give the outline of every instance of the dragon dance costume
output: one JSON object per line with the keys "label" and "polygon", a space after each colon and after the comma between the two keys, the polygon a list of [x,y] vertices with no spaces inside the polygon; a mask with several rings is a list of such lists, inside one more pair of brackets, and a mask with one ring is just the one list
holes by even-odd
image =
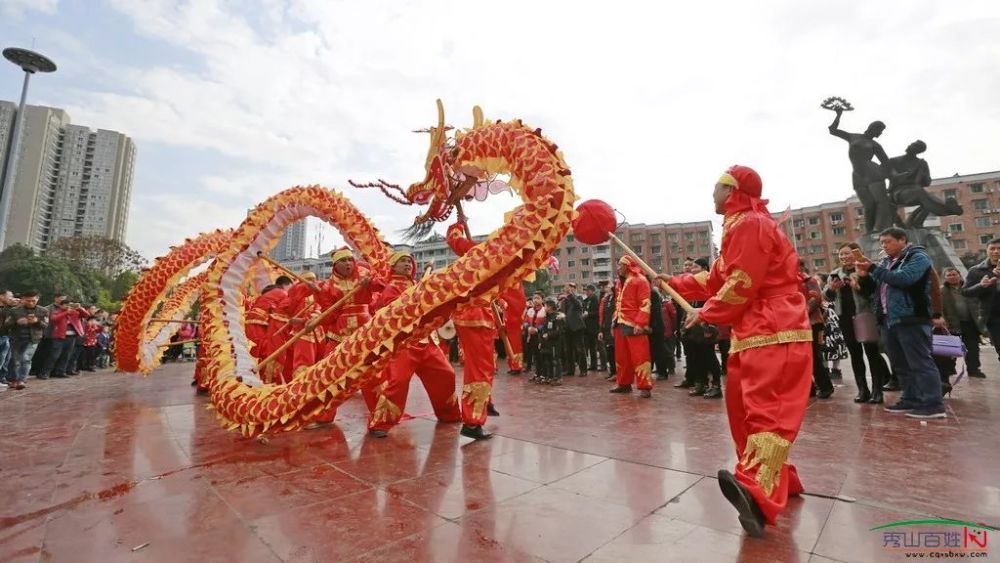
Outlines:
{"label": "dragon dance costume", "polygon": [[[739,459],[735,469],[735,483],[728,471],[720,471],[720,484],[726,497],[741,511],[740,521],[752,536],[762,533],[764,523],[747,522],[761,519],[771,525],[786,506],[788,496],[800,494],[803,488],[794,466],[787,462],[791,446],[799,431],[809,398],[812,364],[812,336],[805,301],[799,290],[798,256],[789,240],[771,216],[761,195],[762,183],[756,172],[745,166],[733,166],[722,176],[718,184],[732,188],[725,202],[721,257],[714,263],[705,286],[712,294],[698,314],[700,321],[718,325],[733,325],[725,398],[730,428]],[[703,289],[690,275],[670,278],[670,285],[687,298]],[[750,493],[755,507],[744,501],[743,493]]]}
{"label": "dragon dance costume", "polygon": [[613,316],[615,356],[618,389],[635,384],[640,391],[652,390],[651,363],[648,331],[650,324],[651,286],[645,275],[634,260],[630,256],[625,256],[618,262],[628,270],[623,281],[619,281],[616,288],[615,308]]}
{"label": "dragon dance costume", "polygon": [[[490,401],[496,364],[494,341],[497,335],[497,328],[489,305],[474,307],[469,307],[453,316],[460,347],[463,351],[464,360],[461,411],[463,423],[468,426],[483,426],[487,417],[487,406]],[[466,237],[462,222],[450,226],[447,232],[447,244],[459,257],[463,255],[476,244]]]}
{"label": "dragon dance costume", "polygon": [[[431,336],[410,344],[398,350],[387,368],[388,374],[383,388],[376,391],[376,405],[370,412],[368,425],[370,430],[387,431],[399,423],[405,409],[410,383],[414,373],[419,377],[427,392],[437,419],[442,422],[456,422],[462,419],[455,390],[455,371],[438,345],[435,333]],[[393,273],[374,306],[376,311],[391,303],[415,283],[412,277]],[[395,251],[388,261],[391,267],[401,260],[413,260],[408,253]]]}

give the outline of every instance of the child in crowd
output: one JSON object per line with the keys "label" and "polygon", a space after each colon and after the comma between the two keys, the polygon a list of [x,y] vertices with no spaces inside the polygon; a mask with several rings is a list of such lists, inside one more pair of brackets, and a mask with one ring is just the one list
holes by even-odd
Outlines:
{"label": "child in crowd", "polygon": [[562,384],[562,359],[564,339],[566,328],[565,315],[558,312],[558,302],[554,299],[550,298],[545,301],[546,314],[544,323],[538,330],[539,343],[536,375],[531,381],[539,383],[557,386]]}

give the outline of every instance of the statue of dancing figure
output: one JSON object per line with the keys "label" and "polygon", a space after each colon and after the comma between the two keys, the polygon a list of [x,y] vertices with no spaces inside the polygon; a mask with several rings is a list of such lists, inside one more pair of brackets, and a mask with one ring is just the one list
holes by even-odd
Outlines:
{"label": "statue of dancing figure", "polygon": [[[883,148],[875,139],[881,135],[885,129],[885,124],[879,121],[872,122],[863,134],[849,133],[839,129],[843,108],[835,107],[836,116],[829,128],[829,133],[847,141],[849,145],[848,155],[853,169],[852,181],[854,189],[863,207],[866,229],[866,233],[879,232],[893,225],[898,218],[895,205],[890,201],[885,185],[886,176],[883,167],[889,160]],[[872,161],[873,157],[878,159],[878,163]]]}
{"label": "statue of dancing figure", "polygon": [[953,197],[943,200],[927,192],[926,188],[931,185],[931,178],[927,161],[916,156],[926,151],[927,147],[923,141],[917,140],[908,146],[904,155],[890,159],[887,166],[889,173],[889,197],[898,206],[919,206],[906,218],[906,228],[922,228],[925,220],[929,214],[939,216],[962,215],[963,209]]}

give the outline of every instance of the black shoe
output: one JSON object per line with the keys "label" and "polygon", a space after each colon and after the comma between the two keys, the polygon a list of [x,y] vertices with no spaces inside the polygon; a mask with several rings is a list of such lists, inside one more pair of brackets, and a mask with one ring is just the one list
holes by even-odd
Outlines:
{"label": "black shoe", "polygon": [[640,398],[651,398],[651,390],[645,389],[647,390],[640,390],[640,395],[639,393]]}
{"label": "black shoe", "polygon": [[709,399],[722,398],[723,394],[721,388],[716,386],[712,386],[703,394],[704,398]]}
{"label": "black shoe", "polygon": [[833,379],[841,379],[843,378],[842,371],[839,369],[833,369],[830,373],[830,378]]}
{"label": "black shoe", "polygon": [[825,390],[817,392],[817,398],[822,400],[829,399],[834,393],[834,389],[828,389],[830,390]]}
{"label": "black shoe", "polygon": [[373,429],[369,431],[370,435],[375,438],[385,438],[388,436],[388,432],[384,430],[378,429]]}
{"label": "black shoe", "polygon": [[614,381],[616,378],[616,374],[612,373],[605,377],[605,381]]}
{"label": "black shoe", "polygon": [[578,375],[580,377],[584,377],[587,375],[587,371],[582,369]]}
{"label": "black shoe", "polygon": [[617,385],[617,386],[609,390],[610,393],[617,394],[623,394],[632,392],[632,385]]}
{"label": "black shoe", "polygon": [[491,438],[492,434],[485,432],[482,427],[478,425],[474,426],[462,424],[463,425],[460,431],[460,435],[471,438],[475,440],[485,440]]}
{"label": "black shoe", "polygon": [[751,495],[736,479],[733,474],[726,470],[719,470],[718,475],[719,486],[724,496],[737,510],[739,514],[739,520],[746,533],[752,537],[758,538],[763,536],[765,524],[764,518],[756,502]]}
{"label": "black shoe", "polygon": [[595,366],[590,366],[587,370],[593,372],[598,371],[598,368]]}
{"label": "black shoe", "polygon": [[48,375],[38,375],[37,374],[36,379],[42,380],[46,380],[50,378],[49,377]]}
{"label": "black shoe", "polygon": [[971,378],[986,378],[986,376],[982,371],[978,370],[974,371],[970,371],[967,375]]}
{"label": "black shoe", "polygon": [[562,378],[556,378],[549,380],[545,381],[546,384],[552,386],[561,386],[562,384]]}
{"label": "black shoe", "polygon": [[[49,377],[56,378],[67,378],[70,376],[67,374],[53,374]],[[39,377],[40,379],[42,378],[40,377]]]}
{"label": "black shoe", "polygon": [[882,391],[877,391],[872,394],[870,400],[867,402],[870,404],[884,404],[884,397]]}
{"label": "black shoe", "polygon": [[953,387],[950,383],[942,382],[942,396],[946,396],[945,395],[949,396],[952,391]]}
{"label": "black shoe", "polygon": [[689,396],[704,396],[707,389],[704,385],[698,384],[689,392]]}
{"label": "black shoe", "polygon": [[492,403],[488,403],[487,406],[487,412],[488,416],[500,416],[500,414]]}
{"label": "black shoe", "polygon": [[71,376],[75,376],[79,375],[79,371],[73,371],[71,372],[67,372],[67,375]]}
{"label": "black shoe", "polygon": [[871,393],[867,390],[862,390],[854,399],[854,403],[867,403],[871,398]]}
{"label": "black shoe", "polygon": [[895,382],[890,381],[890,382],[883,386],[882,389],[884,391],[898,391],[902,388],[897,384],[899,383]]}
{"label": "black shoe", "polygon": [[675,388],[690,388],[694,386],[694,383],[689,380],[685,379],[679,383],[674,385]]}

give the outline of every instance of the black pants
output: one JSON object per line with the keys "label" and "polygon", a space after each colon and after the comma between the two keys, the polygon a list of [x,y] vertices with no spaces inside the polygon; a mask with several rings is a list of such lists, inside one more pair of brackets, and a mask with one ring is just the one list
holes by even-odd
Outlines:
{"label": "black pants", "polygon": [[615,349],[613,336],[608,332],[603,332],[604,337],[603,342],[606,351],[607,367],[610,375],[615,375],[616,373]]}
{"label": "black pants", "polygon": [[67,335],[66,340],[71,343],[69,350],[69,355],[66,364],[66,373],[71,374],[77,374],[79,371],[79,359],[83,349],[83,337],[76,335],[71,336]]}
{"label": "black pants", "polygon": [[538,335],[527,335],[524,341],[523,354],[524,362],[526,370],[531,370],[538,367],[538,362],[540,355],[538,343],[539,339]]}
{"label": "black pants", "polygon": [[711,374],[712,386],[721,386],[721,368],[713,344],[697,343],[688,342],[685,346],[687,361],[686,379],[696,385],[707,386],[709,381],[709,374]]}
{"label": "black pants", "polygon": [[650,353],[654,366],[655,374],[666,377],[669,372],[674,370],[675,366],[672,350],[669,350],[667,342],[662,335],[650,335]]}
{"label": "black pants", "polygon": [[[881,352],[878,342],[861,343],[857,342],[854,330],[852,318],[841,319],[840,327],[844,337],[859,394],[869,393],[878,390],[889,381],[889,369]],[[870,391],[866,378],[866,369],[865,360],[866,356],[871,369],[872,385]]]}
{"label": "black pants", "polygon": [[822,392],[829,392],[833,391],[833,386],[823,358],[821,342],[822,342],[822,333],[824,329],[824,325],[820,323],[812,325],[812,329],[813,339],[812,343],[813,357],[813,376],[816,387]]}
{"label": "black pants", "polygon": [[561,376],[561,369],[558,350],[557,346],[542,346],[537,352],[537,368],[536,373],[539,378],[546,379],[554,379]]}
{"label": "black pants", "polygon": [[30,375],[42,375],[46,376],[50,374],[46,369],[48,367],[48,359],[50,355],[52,339],[45,336],[39,343],[35,353],[31,361]]}
{"label": "black pants", "polygon": [[569,329],[564,333],[563,341],[565,352],[565,363],[566,375],[570,376],[574,374],[575,367],[578,365],[581,373],[586,373],[587,369],[587,360],[584,347],[584,329],[574,331]]}
{"label": "black pants", "polygon": [[598,353],[598,347],[597,336],[598,332],[596,328],[587,327],[584,331],[584,346],[588,365],[590,370],[597,370],[600,365],[603,370],[603,362],[598,361],[602,359]]}
{"label": "black pants", "polygon": [[960,333],[967,350],[965,357],[966,366],[969,372],[977,372],[981,371],[980,349],[980,334],[977,325],[972,321],[962,321],[960,325]]}
{"label": "black pants", "polygon": [[90,371],[96,370],[97,359],[100,349],[97,345],[93,346],[84,346],[81,354],[80,365],[80,369]]}
{"label": "black pants", "polygon": [[58,376],[64,376],[67,372],[67,365],[72,349],[75,345],[75,337],[67,337],[65,338],[54,338],[50,339],[49,353],[45,358],[45,363],[39,375]]}
{"label": "black pants", "polygon": [[719,353],[721,360],[721,370],[723,374],[727,374],[727,367],[729,354],[731,346],[731,340],[729,339],[719,340],[718,345]]}

